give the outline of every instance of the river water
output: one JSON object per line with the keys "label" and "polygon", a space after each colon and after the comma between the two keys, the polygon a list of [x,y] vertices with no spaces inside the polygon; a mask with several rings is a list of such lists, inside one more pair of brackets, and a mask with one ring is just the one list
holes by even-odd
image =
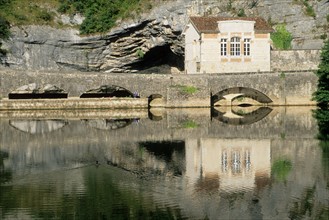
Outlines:
{"label": "river water", "polygon": [[314,116],[314,109],[307,107],[250,108],[190,109],[112,110],[92,111],[48,111],[32,112],[26,111],[0,112],[0,219],[7,219],[329,219],[329,173],[328,142],[320,138],[328,129],[319,127],[326,126],[326,122],[319,122]]}

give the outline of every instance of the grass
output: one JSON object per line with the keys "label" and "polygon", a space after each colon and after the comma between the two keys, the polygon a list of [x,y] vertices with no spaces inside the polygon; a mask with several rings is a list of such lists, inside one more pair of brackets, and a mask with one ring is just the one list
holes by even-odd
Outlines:
{"label": "grass", "polygon": [[57,0],[46,0],[48,1],[40,0],[11,0],[11,2],[0,7],[0,16],[4,17],[7,20],[13,25],[28,25],[32,24],[41,25],[55,25],[54,18],[56,13],[55,10],[59,4]]}
{"label": "grass", "polygon": [[178,88],[181,93],[191,95],[197,92],[198,91],[200,90],[197,87],[184,85],[173,85],[170,87]]}

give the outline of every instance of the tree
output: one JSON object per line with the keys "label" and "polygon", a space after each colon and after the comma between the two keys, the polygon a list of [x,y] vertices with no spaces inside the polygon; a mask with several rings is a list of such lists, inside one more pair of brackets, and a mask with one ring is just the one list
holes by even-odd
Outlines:
{"label": "tree", "polygon": [[287,30],[285,24],[279,24],[275,29],[277,30],[273,33],[271,33],[271,38],[273,42],[275,48],[278,49],[282,50],[286,50],[291,48],[292,35]]}
{"label": "tree", "polygon": [[317,90],[313,95],[313,100],[317,101],[318,106],[322,108],[326,108],[328,107],[329,99],[329,38],[325,43],[320,56],[322,58],[321,59],[318,70],[314,73],[318,76],[318,81]]}

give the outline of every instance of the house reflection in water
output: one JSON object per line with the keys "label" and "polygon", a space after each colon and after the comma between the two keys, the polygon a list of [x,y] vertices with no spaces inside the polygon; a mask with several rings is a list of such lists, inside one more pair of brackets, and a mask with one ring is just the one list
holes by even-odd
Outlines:
{"label": "house reflection in water", "polygon": [[186,176],[188,179],[189,183],[194,185],[196,190],[222,190],[226,192],[235,191],[244,191],[251,190],[255,188],[259,189],[268,184],[270,179],[271,161],[271,141],[268,139],[261,140],[239,139],[223,139],[207,138],[205,139],[190,139],[186,140]]}

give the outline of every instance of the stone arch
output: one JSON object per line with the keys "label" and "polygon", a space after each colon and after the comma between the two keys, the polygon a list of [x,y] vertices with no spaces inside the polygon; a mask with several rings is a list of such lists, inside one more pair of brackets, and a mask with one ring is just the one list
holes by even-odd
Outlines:
{"label": "stone arch", "polygon": [[61,88],[51,84],[41,85],[36,84],[38,83],[30,83],[32,84],[24,85],[9,93],[8,96],[9,99],[53,99],[66,98],[68,97],[68,93]]}
{"label": "stone arch", "polygon": [[80,98],[95,98],[114,97],[132,97],[139,98],[139,94],[136,92],[134,93],[130,91],[123,87],[115,85],[103,85],[99,87],[94,89],[91,89],[87,91],[80,95]]}
{"label": "stone arch", "polygon": [[239,97],[247,97],[257,101],[260,103],[265,104],[273,102],[268,96],[261,92],[255,89],[244,87],[231,87],[233,88],[228,88],[221,91],[211,96],[211,105],[214,106],[215,106],[217,102],[224,99],[225,101],[226,97],[226,96],[233,95],[231,98],[233,99]]}

